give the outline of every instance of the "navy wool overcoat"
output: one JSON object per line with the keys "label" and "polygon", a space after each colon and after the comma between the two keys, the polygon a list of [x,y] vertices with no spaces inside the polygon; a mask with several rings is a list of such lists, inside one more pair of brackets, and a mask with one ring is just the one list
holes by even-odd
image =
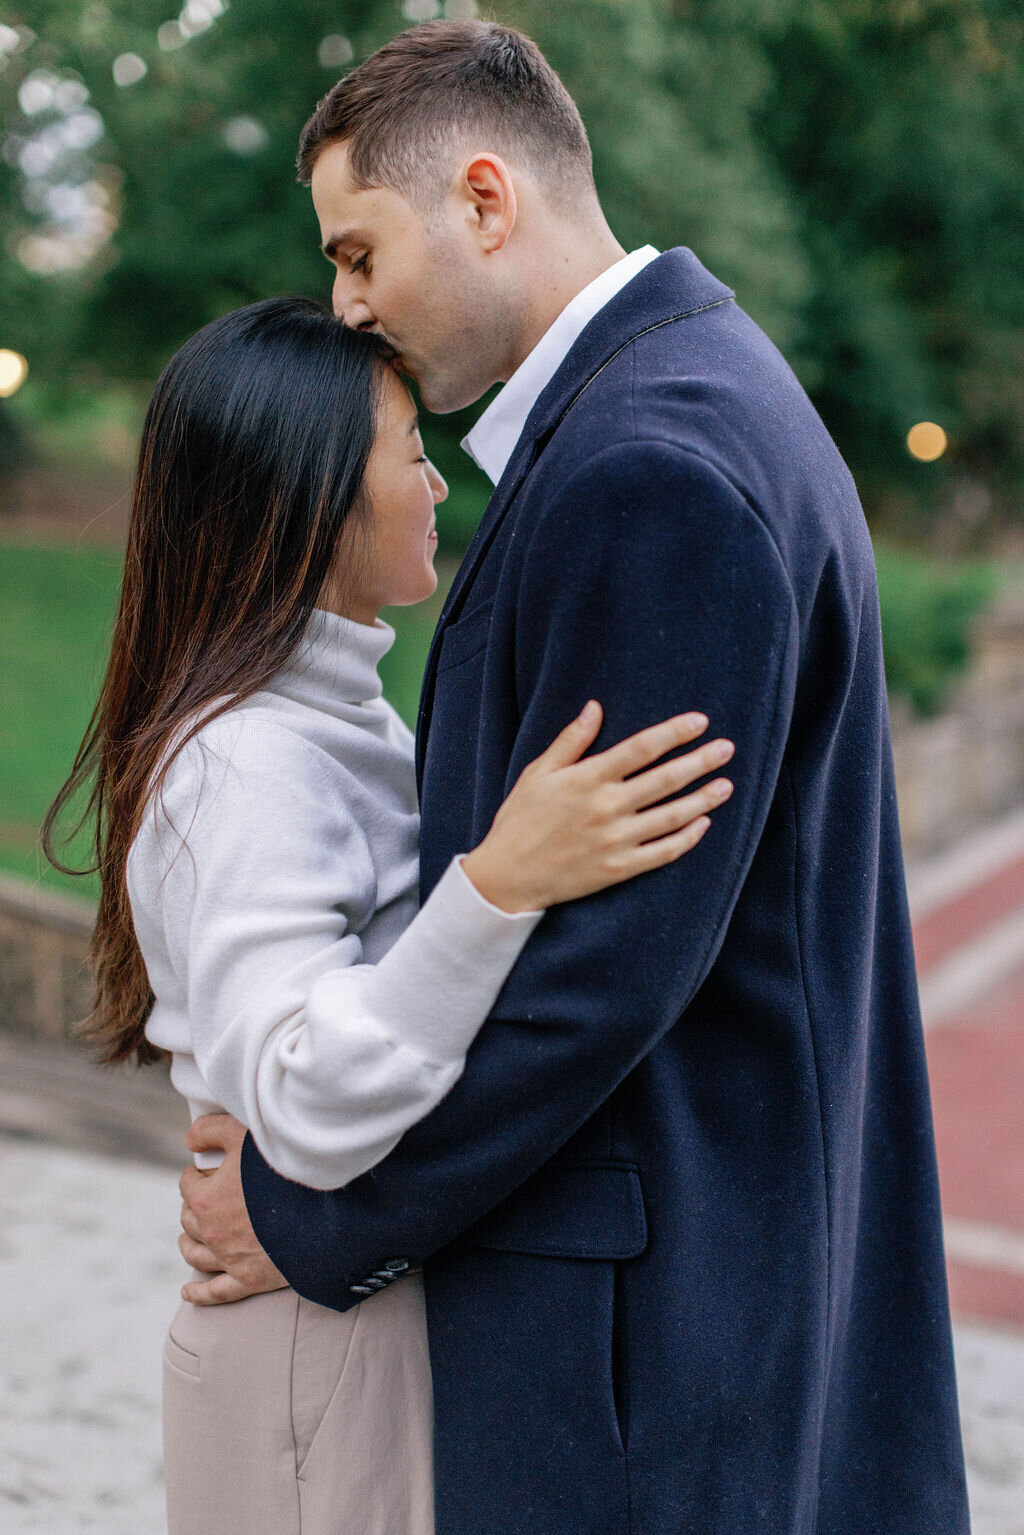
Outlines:
{"label": "navy wool overcoat", "polygon": [[453,855],[478,843],[518,774],[592,696],[607,711],[599,747],[672,713],[700,708],[735,745],[735,793],[697,849],[671,867],[547,913],[513,972],[453,1091],[378,1167],[341,1191],[319,1194],[276,1177],[247,1138],[242,1157],[246,1200],[260,1240],[301,1295],[343,1311],[366,1295],[366,1277],[400,1259],[424,1266],[436,1403],[437,1535],[966,1535],[968,1528],[930,1109],[896,813],[873,555],[853,482],[825,428],[780,353],[686,248],[652,262],[587,326],[536,405],[448,598],[427,668],[420,723],[423,892],[429,892]]}

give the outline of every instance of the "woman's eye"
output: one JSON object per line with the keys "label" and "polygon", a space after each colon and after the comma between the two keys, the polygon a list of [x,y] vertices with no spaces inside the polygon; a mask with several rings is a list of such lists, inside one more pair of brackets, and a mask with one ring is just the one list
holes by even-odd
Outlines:
{"label": "woman's eye", "polygon": [[419,457],[414,461],[421,464],[426,464],[428,461],[428,457],[425,453]]}

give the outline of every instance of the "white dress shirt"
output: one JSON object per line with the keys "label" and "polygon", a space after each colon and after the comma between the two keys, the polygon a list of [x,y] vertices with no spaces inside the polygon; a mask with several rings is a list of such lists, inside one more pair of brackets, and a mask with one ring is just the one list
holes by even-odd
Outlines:
{"label": "white dress shirt", "polygon": [[627,283],[661,253],[652,246],[647,245],[630,253],[604,271],[569,302],[462,441],[461,446],[497,486],[535,404],[585,327]]}

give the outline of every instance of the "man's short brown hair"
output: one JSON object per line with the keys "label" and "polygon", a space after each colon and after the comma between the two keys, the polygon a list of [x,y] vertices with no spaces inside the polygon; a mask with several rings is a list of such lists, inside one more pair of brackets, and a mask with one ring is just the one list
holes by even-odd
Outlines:
{"label": "man's short brown hair", "polygon": [[297,162],[300,181],[308,184],[320,153],[330,144],[344,141],[350,146],[349,171],[356,187],[388,186],[422,208],[440,205],[448,190],[457,148],[494,149],[531,173],[552,195],[573,203],[594,190],[590,146],[576,104],[535,43],[514,28],[483,21],[435,21],[404,30],[349,73],[320,102],[302,131]]}

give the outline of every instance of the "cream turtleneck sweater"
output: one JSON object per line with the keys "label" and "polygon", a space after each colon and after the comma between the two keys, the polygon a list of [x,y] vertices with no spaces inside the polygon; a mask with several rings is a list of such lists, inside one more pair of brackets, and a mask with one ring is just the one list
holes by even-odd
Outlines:
{"label": "cream turtleneck sweater", "polygon": [[295,659],[262,691],[205,726],[173,762],[162,793],[150,803],[129,856],[128,885],[135,928],[156,1000],[146,1031],[149,1040],[173,1053],[172,1079],[195,1116],[226,1109],[247,1125],[266,1160],[286,1177],[322,1189],[342,1186],[386,1157],[406,1130],[437,1104],[463,1071],[465,1055],[541,913],[506,915],[481,898],[456,860],[418,912],[418,819],[411,734],[382,696],[377,666],[395,638],[387,624],[359,625],[318,609]]}

